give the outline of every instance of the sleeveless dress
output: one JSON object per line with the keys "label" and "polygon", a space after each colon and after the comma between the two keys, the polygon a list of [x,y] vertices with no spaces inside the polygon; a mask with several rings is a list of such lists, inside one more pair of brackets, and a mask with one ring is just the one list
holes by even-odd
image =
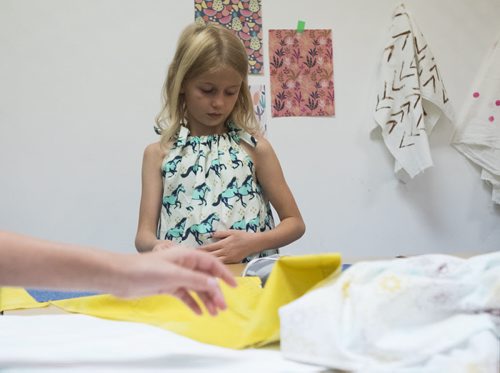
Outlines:
{"label": "sleeveless dress", "polygon": [[[190,136],[189,131],[185,126],[181,126],[176,139],[162,163],[162,174],[164,186],[160,218],[157,237],[193,247],[215,242],[211,237],[214,231],[233,229],[251,232],[263,232],[274,228],[274,221],[269,202],[265,199],[256,177],[252,159],[240,144],[242,140],[254,148],[258,142],[254,137],[229,122],[227,134],[200,136]],[[270,249],[247,257],[241,262],[247,262],[256,257],[264,257],[278,253],[278,250]]]}

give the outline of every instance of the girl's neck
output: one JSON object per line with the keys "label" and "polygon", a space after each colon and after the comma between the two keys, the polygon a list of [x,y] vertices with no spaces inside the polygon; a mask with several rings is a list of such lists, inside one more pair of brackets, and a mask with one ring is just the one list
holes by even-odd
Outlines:
{"label": "girl's neck", "polygon": [[202,128],[196,128],[198,127],[193,128],[189,125],[189,121],[186,125],[186,126],[189,130],[189,135],[192,136],[199,137],[203,136],[220,135],[225,134],[227,133],[229,128],[228,127],[227,122],[222,125],[217,127],[212,128],[208,127]]}

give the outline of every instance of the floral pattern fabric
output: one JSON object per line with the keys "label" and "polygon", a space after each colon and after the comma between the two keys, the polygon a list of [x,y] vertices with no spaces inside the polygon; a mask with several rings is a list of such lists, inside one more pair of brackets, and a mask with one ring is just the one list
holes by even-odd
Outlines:
{"label": "floral pattern fabric", "polygon": [[307,30],[300,32],[293,30],[269,30],[269,48],[271,81],[272,117],[304,116],[333,116],[335,112],[334,97],[333,66],[333,53],[332,34],[331,30]]}
{"label": "floral pattern fabric", "polygon": [[500,252],[493,252],[466,259],[447,255],[431,254],[399,259],[360,262],[353,265],[339,276],[292,302],[280,308],[281,348],[284,357],[343,371],[368,372],[396,372],[400,373],[431,372],[498,372],[500,357]]}
{"label": "floral pattern fabric", "polygon": [[[233,124],[229,124],[227,133],[218,135],[202,136],[190,136],[187,127],[182,127],[175,142],[163,161],[161,168],[164,186],[157,238],[169,240],[191,247],[196,247],[213,242],[212,235],[215,231],[232,229],[250,232],[263,232],[274,228],[274,222],[269,202],[265,198],[256,176],[252,159],[241,144],[243,140],[251,146],[256,146],[256,139],[238,128]],[[249,256],[242,261],[246,262],[256,257],[262,257],[278,253],[278,250],[271,249]]]}
{"label": "floral pattern fabric", "polygon": [[246,49],[248,57],[250,74],[262,74],[263,59],[262,48],[262,29],[261,0],[215,0],[211,1],[201,0],[194,0],[195,14],[195,22],[203,24],[209,22],[218,23],[235,32],[237,36],[241,39]]}
{"label": "floral pattern fabric", "polygon": [[254,111],[257,119],[259,122],[263,131],[266,132],[267,128],[267,123],[266,100],[266,92],[265,85],[261,84],[252,84],[254,85],[249,85],[249,87],[252,99]]}

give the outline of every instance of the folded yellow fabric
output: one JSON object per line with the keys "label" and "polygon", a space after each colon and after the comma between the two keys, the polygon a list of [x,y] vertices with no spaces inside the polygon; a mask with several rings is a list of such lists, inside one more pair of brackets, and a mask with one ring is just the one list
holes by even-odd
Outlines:
{"label": "folded yellow fabric", "polygon": [[0,290],[0,311],[7,311],[19,309],[23,309],[40,308],[48,306],[50,302],[37,302],[25,289],[21,288],[2,287]]}
{"label": "folded yellow fabric", "polygon": [[319,254],[321,255],[287,256],[278,259],[263,289],[259,279],[252,277],[237,278],[239,287],[235,288],[222,285],[222,289],[229,308],[214,318],[208,315],[198,316],[192,313],[182,302],[171,296],[153,296],[130,300],[119,299],[109,295],[100,295],[49,302],[67,311],[91,315],[109,319],[142,322],[161,327],[202,342],[232,348],[243,348],[268,344],[279,340],[279,323],[278,308],[298,298],[324,280],[340,272],[340,254]]}

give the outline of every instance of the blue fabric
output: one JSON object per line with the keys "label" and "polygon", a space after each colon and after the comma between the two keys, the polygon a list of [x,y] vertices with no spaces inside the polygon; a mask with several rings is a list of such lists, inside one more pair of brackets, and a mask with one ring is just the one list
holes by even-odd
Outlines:
{"label": "blue fabric", "polygon": [[51,301],[81,297],[90,296],[98,294],[94,292],[84,292],[64,291],[60,291],[37,289],[25,289],[37,302],[44,302]]}
{"label": "blue fabric", "polygon": [[352,265],[350,264],[342,264],[342,271],[344,271],[350,267]]}

